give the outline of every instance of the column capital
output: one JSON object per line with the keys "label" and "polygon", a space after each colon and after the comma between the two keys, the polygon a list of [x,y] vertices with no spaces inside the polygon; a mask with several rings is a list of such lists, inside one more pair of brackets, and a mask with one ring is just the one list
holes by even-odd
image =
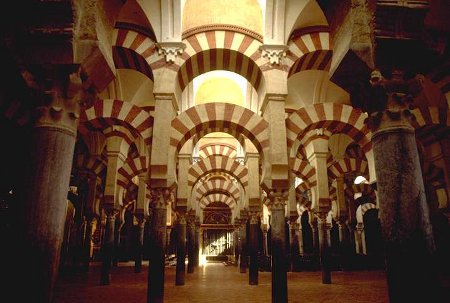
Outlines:
{"label": "column capital", "polygon": [[268,196],[269,197],[269,201],[268,208],[271,210],[279,210],[283,209],[284,211],[288,198],[289,194],[289,190],[285,189],[278,190],[274,189],[275,190],[271,190]]}
{"label": "column capital", "polygon": [[260,213],[261,215],[260,211],[250,210],[248,213],[249,221],[250,219],[250,224],[258,224],[258,223],[260,219]]}
{"label": "column capital", "polygon": [[186,46],[183,42],[160,42],[155,44],[158,50],[158,54],[160,55],[164,55],[165,57],[166,63],[170,63],[170,64],[174,63],[177,56],[182,54],[183,53]]}
{"label": "column capital", "polygon": [[151,194],[150,203],[151,208],[166,208],[169,202],[173,201],[174,197],[173,196],[173,192],[168,188],[151,188],[150,190]]}
{"label": "column capital", "polygon": [[259,47],[259,48],[262,52],[262,57],[266,58],[268,59],[270,64],[272,65],[276,64],[277,65],[281,65],[282,61],[282,58],[286,57],[286,52],[288,48],[288,46],[287,45],[279,44],[264,44]]}
{"label": "column capital", "polygon": [[83,97],[83,91],[82,82],[78,71],[73,72],[67,71],[62,72],[58,70],[57,75],[53,75],[56,79],[45,79],[45,82],[51,83],[50,87],[41,88],[44,94],[38,93],[39,104],[35,110],[34,128],[50,128],[59,130],[75,137],[79,118],[80,107]]}
{"label": "column capital", "polygon": [[416,119],[410,110],[413,102],[413,98],[419,94],[423,90],[424,76],[419,74],[410,79],[405,79],[403,72],[399,70],[394,70],[390,79],[385,78],[378,69],[372,72],[369,81],[372,87],[372,100],[374,104],[368,109],[369,115],[365,122],[368,127],[374,132],[379,130],[394,129],[400,128],[414,130],[410,123]]}

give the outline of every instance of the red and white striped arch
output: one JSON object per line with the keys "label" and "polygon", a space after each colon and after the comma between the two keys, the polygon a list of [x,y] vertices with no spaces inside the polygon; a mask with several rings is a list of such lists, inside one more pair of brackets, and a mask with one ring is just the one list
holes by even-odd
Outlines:
{"label": "red and white striped arch", "polygon": [[133,30],[127,29],[115,28],[113,31],[113,41],[115,41],[115,46],[126,48],[132,50],[139,55],[143,57],[150,67],[152,71],[162,67],[166,66],[170,68],[170,65],[166,65],[166,62],[164,56],[159,56],[158,53],[155,42],[149,37],[143,34]]}
{"label": "red and white striped arch", "polygon": [[290,150],[294,144],[295,140],[302,140],[304,136],[309,130],[317,128],[323,128],[329,130],[333,133],[344,133],[353,138],[355,142],[359,144],[364,152],[371,150],[371,141],[370,143],[371,134],[369,129],[363,122],[368,116],[360,110],[344,104],[328,103],[320,103],[301,108],[290,115],[286,121],[288,150],[290,155]]}
{"label": "red and white striped arch", "polygon": [[435,189],[444,188],[446,187],[445,174],[443,169],[439,167],[428,161],[426,161],[423,166],[422,168],[422,172],[424,180],[429,183],[432,184]]}
{"label": "red and white striped arch", "polygon": [[440,66],[438,70],[434,71],[430,74],[428,76],[434,84],[436,84],[440,89],[442,93],[447,101],[448,104],[450,104],[450,72],[449,74],[450,67],[450,63],[448,62],[442,66]]}
{"label": "red and white striped arch", "polygon": [[300,206],[306,208],[310,208],[311,204],[311,201],[307,198],[306,198],[304,194],[304,190],[299,187],[297,187],[296,190],[296,203]]}
{"label": "red and white striped arch", "polygon": [[418,108],[411,110],[415,117],[415,119],[412,123],[413,127],[417,129],[418,128],[429,125],[441,125],[445,127],[450,127],[450,109],[446,108],[446,109],[435,107],[427,107],[425,108]]}
{"label": "red and white striped arch", "polygon": [[232,158],[236,158],[237,153],[236,151],[236,147],[233,146],[228,144],[222,143],[217,143],[213,144],[208,144],[201,147],[199,151],[199,155],[201,158],[205,158],[212,155],[221,155],[226,156]]}
{"label": "red and white striped arch", "polygon": [[140,156],[129,160],[118,170],[118,177],[117,184],[125,188],[126,188],[129,183],[132,179],[134,177],[138,175],[147,171],[149,166],[149,158],[144,156]]}
{"label": "red and white striped arch", "polygon": [[300,178],[305,182],[309,183],[310,184],[315,182],[316,180],[316,172],[314,167],[310,165],[308,161],[295,157],[295,159],[291,159],[291,164],[290,164],[292,172],[298,177]]}
{"label": "red and white striped arch", "polygon": [[78,129],[82,134],[86,133],[90,130],[103,130],[110,126],[113,126],[118,124],[127,127],[131,132],[140,134],[146,144],[151,144],[152,134],[153,118],[144,110],[137,106],[125,101],[109,99],[105,99],[101,100],[96,100],[92,106],[81,113],[80,122]]}
{"label": "red and white striped arch", "polygon": [[262,155],[267,154],[265,151],[269,147],[268,122],[250,110],[234,104],[224,103],[208,103],[194,106],[185,111],[171,121],[172,128],[170,142],[171,146],[176,148],[177,153],[185,143],[196,134],[199,138],[211,132],[223,132],[231,134],[236,138],[242,135],[248,138],[255,146]]}
{"label": "red and white striped arch", "polygon": [[232,211],[237,205],[237,202],[231,197],[222,193],[214,193],[205,196],[200,200],[199,204],[201,209],[203,209],[209,205],[211,203],[216,202],[220,202],[224,203],[229,206]]}
{"label": "red and white striped arch", "polygon": [[329,71],[333,52],[331,49],[329,31],[328,27],[318,26],[310,27],[297,32],[290,40],[288,43],[288,48],[287,55],[285,60],[287,68],[289,71],[288,77],[305,70],[318,70]]}
{"label": "red and white striped arch", "polygon": [[337,177],[341,177],[345,174],[349,172],[358,172],[367,179],[369,178],[369,174],[368,165],[367,161],[361,159],[349,158],[345,158],[334,162],[328,166],[328,177],[333,180],[337,178]]}
{"label": "red and white striped arch", "polygon": [[106,162],[98,157],[85,155],[86,154],[77,154],[75,160],[75,166],[76,170],[86,170],[92,173],[98,177],[101,177],[104,173],[105,175],[107,165]]}
{"label": "red and white striped arch", "polygon": [[225,192],[232,196],[234,200],[239,201],[240,197],[240,191],[237,185],[229,181],[226,181],[222,179],[215,179],[202,184],[197,188],[196,193],[196,197],[197,201],[201,200],[203,197],[209,193],[214,192]]}
{"label": "red and white striped arch", "polygon": [[183,54],[177,58],[176,64],[180,67],[178,71],[178,84],[182,90],[197,76],[209,71],[216,70],[228,70],[239,74],[248,80],[256,90],[258,90],[263,78],[261,67],[265,62],[258,47],[262,45],[260,41],[251,36],[246,34],[228,30],[212,30],[193,34],[182,41],[187,45]]}
{"label": "red and white striped arch", "polygon": [[210,156],[206,158],[201,160],[190,167],[188,173],[188,185],[192,186],[201,178],[212,172],[224,172],[229,174],[238,180],[242,185],[244,187],[248,185],[248,169],[237,161],[229,157],[216,155],[217,156]]}
{"label": "red and white striped arch", "polygon": [[370,210],[371,209],[378,209],[378,208],[375,204],[371,203],[365,203],[359,206],[358,207],[356,211],[356,219],[358,223],[364,223],[363,218],[366,212]]}

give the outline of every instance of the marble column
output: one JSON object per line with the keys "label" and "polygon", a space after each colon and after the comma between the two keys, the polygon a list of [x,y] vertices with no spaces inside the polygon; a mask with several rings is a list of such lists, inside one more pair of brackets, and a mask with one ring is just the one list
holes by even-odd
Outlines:
{"label": "marble column", "polygon": [[409,110],[414,97],[420,93],[424,79],[421,75],[409,80],[405,80],[401,71],[394,71],[390,79],[384,78],[379,71],[373,71],[370,81],[373,87],[372,95],[375,106],[367,121],[372,131],[372,145],[377,183],[377,197],[380,209],[379,215],[386,251],[386,264],[389,298],[391,303],[402,302],[438,302],[432,297],[436,295],[432,260],[435,250],[432,227],[426,198],[414,129],[411,124],[415,122],[415,118]]}
{"label": "marble column", "polygon": [[135,236],[136,244],[135,249],[136,247],[135,256],[135,260],[134,272],[139,274],[142,270],[143,253],[144,245],[144,231],[146,219],[143,213],[137,213],[139,214],[135,214],[136,220],[137,218],[137,223],[138,223],[135,230],[136,232]]}
{"label": "marble column", "polygon": [[348,266],[349,258],[349,248],[350,246],[348,233],[347,222],[346,220],[338,220],[337,225],[338,223],[339,241],[339,250],[341,261],[341,269],[346,270]]}
{"label": "marble column", "polygon": [[120,257],[120,246],[121,234],[121,230],[124,224],[124,221],[120,218],[116,218],[114,230],[114,247],[112,265],[117,268]]}
{"label": "marble column", "polygon": [[176,266],[176,274],[175,285],[180,286],[185,285],[185,276],[186,268],[185,264],[186,250],[186,224],[187,226],[186,218],[186,214],[182,213],[178,213],[177,223],[176,224],[177,232],[177,236],[176,259],[177,259]]}
{"label": "marble column", "polygon": [[194,267],[198,267],[199,265],[199,261],[201,250],[203,250],[203,245],[201,235],[202,233],[200,221],[198,217],[196,217],[195,222],[195,235],[194,258]]}
{"label": "marble column", "polygon": [[109,208],[104,208],[106,218],[106,222],[102,244],[101,252],[102,256],[101,274],[100,283],[102,285],[110,285],[110,272],[114,251],[114,242],[115,229],[116,223],[115,223],[118,212],[116,209],[108,207]]}
{"label": "marble column", "polygon": [[239,262],[239,269],[240,273],[245,273],[247,272],[248,262],[247,263],[248,255],[248,247],[247,243],[246,226],[247,218],[243,218],[239,219],[239,221],[240,225],[239,229],[240,239],[240,244],[241,250]]}
{"label": "marble column", "polygon": [[84,273],[89,271],[91,255],[92,247],[92,240],[93,234],[95,230],[97,222],[97,219],[93,216],[88,216],[87,221],[85,239],[84,237],[83,250],[83,269]]}
{"label": "marble column", "polygon": [[151,196],[151,210],[152,215],[150,223],[149,256],[148,282],[147,295],[147,303],[164,303],[164,288],[165,266],[166,238],[167,210],[167,205],[171,195],[170,191],[166,188],[153,188]]}
{"label": "marble column", "polygon": [[260,220],[259,213],[257,212],[249,212],[249,223],[248,248],[248,252],[250,261],[249,268],[249,285],[258,285],[258,267],[259,269],[258,262],[258,249],[259,245],[258,236],[259,226],[258,224]]}
{"label": "marble column", "polygon": [[294,271],[295,267],[295,261],[297,258],[299,254],[299,224],[296,217],[291,217],[289,220],[289,228],[290,260],[290,271]]}
{"label": "marble column", "polygon": [[327,215],[326,213],[316,213],[317,219],[317,223],[319,234],[319,246],[320,250],[319,251],[321,268],[322,272],[322,284],[331,284],[331,278],[330,261],[328,237],[329,231],[329,226],[326,221]]}
{"label": "marble column", "polygon": [[80,101],[81,81],[74,73],[69,76],[70,71],[65,71],[55,79],[51,89],[42,94],[41,100],[33,100],[29,103],[40,103],[36,109],[36,118],[32,134],[31,150],[32,160],[30,168],[29,185],[24,208],[24,228],[23,247],[24,259],[19,261],[24,263],[27,273],[24,272],[20,282],[28,287],[26,291],[32,297],[34,302],[48,302],[52,300],[54,285],[57,277],[60,260],[60,253],[64,235],[64,228],[66,216],[67,200],[79,111],[78,106]]}
{"label": "marble column", "polygon": [[284,303],[288,302],[287,287],[287,270],[288,264],[287,260],[286,243],[285,211],[285,206],[287,201],[288,191],[282,192],[271,192],[270,197],[271,201],[269,207],[271,214],[271,237],[272,259],[272,303]]}
{"label": "marble column", "polygon": [[187,273],[194,273],[195,267],[195,257],[196,259],[195,249],[196,245],[195,244],[195,215],[189,214],[187,218],[187,248],[188,260]]}

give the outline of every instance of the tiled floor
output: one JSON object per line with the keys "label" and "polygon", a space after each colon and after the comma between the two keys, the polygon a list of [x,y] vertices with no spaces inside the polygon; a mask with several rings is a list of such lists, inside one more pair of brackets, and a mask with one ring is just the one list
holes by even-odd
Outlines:
{"label": "tiled floor", "polygon": [[[239,273],[237,267],[225,265],[221,263],[209,263],[193,274],[186,274],[186,286],[175,286],[175,267],[166,267],[165,290],[165,302],[175,303],[190,302],[206,303],[215,302],[239,303],[254,302],[262,303],[271,301],[271,277],[269,272],[260,272],[258,286],[248,286],[248,274]],[[332,278],[333,282],[330,286],[321,284],[321,272],[302,272],[288,273],[288,290],[289,302],[354,303],[381,303],[388,302],[385,273],[381,271],[361,271],[357,272],[332,272]],[[100,286],[98,282],[100,277],[99,266],[92,266],[89,274],[60,277],[55,290],[55,303],[119,303],[146,303],[147,275],[147,267],[145,266],[143,272],[138,274],[133,272],[132,263],[126,263],[112,269],[111,286]]]}

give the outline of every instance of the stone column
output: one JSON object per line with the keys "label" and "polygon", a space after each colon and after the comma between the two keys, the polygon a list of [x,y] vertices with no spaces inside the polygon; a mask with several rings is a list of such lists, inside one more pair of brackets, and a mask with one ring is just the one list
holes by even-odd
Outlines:
{"label": "stone column", "polygon": [[31,151],[32,159],[30,170],[29,188],[24,206],[24,231],[23,244],[24,260],[20,260],[28,271],[23,273],[21,283],[27,286],[27,292],[32,291],[33,302],[50,302],[52,298],[54,285],[57,277],[60,260],[60,253],[64,235],[64,225],[66,217],[67,199],[76,135],[79,112],[78,105],[81,98],[79,94],[81,87],[81,81],[75,74],[67,75],[72,71],[68,70],[57,76],[51,89],[41,96],[41,100],[33,100],[29,103],[40,103],[36,109],[36,117],[32,134]]}
{"label": "stone column", "polygon": [[200,241],[202,240],[201,233],[202,235],[200,220],[198,217],[196,217],[195,222],[195,237],[194,256],[194,266],[198,268],[199,264],[200,253],[203,248],[203,243]]}
{"label": "stone column", "polygon": [[120,257],[120,244],[121,230],[124,224],[124,221],[119,217],[117,217],[115,222],[114,233],[114,243],[113,260],[112,265],[117,268]]}
{"label": "stone column", "polygon": [[355,245],[356,253],[361,255],[366,254],[365,243],[364,224],[362,223],[357,223],[356,227],[355,236]]}
{"label": "stone column", "polygon": [[238,264],[239,257],[240,253],[239,238],[239,229],[236,223],[238,219],[236,218],[234,222],[235,222],[233,232],[234,251],[234,265],[237,266]]}
{"label": "stone column", "polygon": [[261,228],[263,235],[263,250],[264,256],[268,256],[269,255],[268,248],[268,228],[267,224],[261,224]]}
{"label": "stone column", "polygon": [[249,285],[258,285],[258,267],[259,269],[258,262],[258,232],[259,228],[258,223],[260,219],[259,212],[251,211],[249,214],[249,219],[250,227],[249,225],[248,246],[248,253],[250,258],[249,271]]}
{"label": "stone column", "polygon": [[288,302],[287,287],[287,265],[288,267],[286,248],[285,208],[288,196],[288,191],[284,191],[282,192],[271,192],[270,197],[270,203],[269,207],[271,212],[271,237],[272,259],[272,303],[283,303]]}
{"label": "stone column", "polygon": [[[117,179],[118,171],[125,161],[129,146],[124,137],[113,135],[107,137],[106,141],[107,157],[107,162],[108,164],[105,183],[105,188],[102,205],[106,215],[106,223],[102,245],[102,266],[100,284],[103,285],[110,285],[110,270],[114,256],[116,241],[116,227],[118,223],[115,217],[119,212],[120,205],[117,193]],[[120,127],[115,127],[116,131],[120,132]],[[112,132],[112,128],[108,131]]]}
{"label": "stone column", "polygon": [[135,237],[136,241],[135,261],[134,272],[136,273],[140,273],[142,269],[143,252],[144,246],[144,231],[146,219],[143,213],[134,214],[138,223],[136,227],[136,233]]}
{"label": "stone column", "polygon": [[178,213],[177,224],[176,222],[177,234],[177,242],[176,255],[177,259],[176,268],[176,278],[175,285],[180,286],[185,285],[185,274],[186,268],[185,264],[186,250],[186,224],[187,226],[186,217],[186,213]]}
{"label": "stone column", "polygon": [[394,71],[391,79],[385,79],[379,71],[373,71],[370,81],[374,89],[373,93],[375,106],[367,121],[372,131],[372,144],[377,182],[377,196],[380,209],[379,214],[382,232],[386,246],[386,263],[389,297],[391,303],[404,302],[435,301],[428,296],[433,296],[436,292],[431,289],[435,286],[431,263],[435,248],[433,234],[425,192],[414,130],[410,123],[415,120],[409,109],[413,96],[418,94],[421,90],[424,77],[418,76],[410,80],[404,80],[402,72]]}
{"label": "stone column", "polygon": [[327,215],[326,213],[316,213],[317,219],[317,223],[319,234],[320,261],[322,272],[322,284],[331,284],[331,278],[329,249],[328,240],[329,226],[326,221]]}
{"label": "stone column", "polygon": [[149,259],[148,282],[147,303],[164,303],[164,298],[165,255],[166,247],[166,235],[167,213],[167,205],[171,195],[170,191],[166,188],[152,188],[151,201],[152,217],[150,223]]}
{"label": "stone column", "polygon": [[[136,219],[138,224],[135,228],[135,253],[134,257],[135,261],[134,273],[140,273],[142,269],[142,263],[144,251],[144,231],[146,226],[147,218],[149,218],[148,200],[147,196],[148,190],[147,182],[148,184],[148,175],[146,171],[138,175],[138,192],[135,209],[134,216]],[[145,151],[145,146],[142,146],[142,142],[140,140],[141,150]]]}
{"label": "stone column", "polygon": [[299,236],[298,238],[299,230],[299,224],[296,217],[291,217],[289,220],[289,228],[290,260],[290,271],[294,271],[295,267],[295,261],[297,257],[299,254]]}
{"label": "stone column", "polygon": [[188,262],[187,273],[194,273],[195,265],[195,256],[196,258],[195,249],[195,235],[196,237],[195,228],[195,214],[189,214],[187,217],[187,246]]}
{"label": "stone column", "polygon": [[243,218],[242,214],[239,220],[240,225],[239,230],[241,251],[240,256],[239,263],[239,267],[240,273],[246,273],[247,271],[248,264],[247,260],[248,256],[248,248],[247,243],[246,226],[247,218]]}
{"label": "stone column", "polygon": [[339,239],[339,249],[341,260],[341,269],[346,270],[348,266],[349,258],[349,246],[350,248],[348,233],[347,222],[344,220],[338,220],[337,225],[338,223]]}
{"label": "stone column", "polygon": [[96,227],[97,221],[97,219],[93,216],[88,216],[86,228],[86,234],[84,239],[83,248],[83,270],[86,272],[90,271],[89,270],[91,256],[92,246],[92,237]]}
{"label": "stone column", "polygon": [[102,259],[101,274],[100,285],[110,285],[110,271],[112,263],[113,254],[114,248],[114,239],[115,231],[114,233],[116,223],[115,223],[118,211],[119,210],[109,207],[104,209],[106,217],[106,222],[102,244]]}
{"label": "stone column", "polygon": [[298,245],[299,255],[303,256],[304,252],[304,245],[303,234],[302,225],[303,224],[299,223],[298,238]]}

